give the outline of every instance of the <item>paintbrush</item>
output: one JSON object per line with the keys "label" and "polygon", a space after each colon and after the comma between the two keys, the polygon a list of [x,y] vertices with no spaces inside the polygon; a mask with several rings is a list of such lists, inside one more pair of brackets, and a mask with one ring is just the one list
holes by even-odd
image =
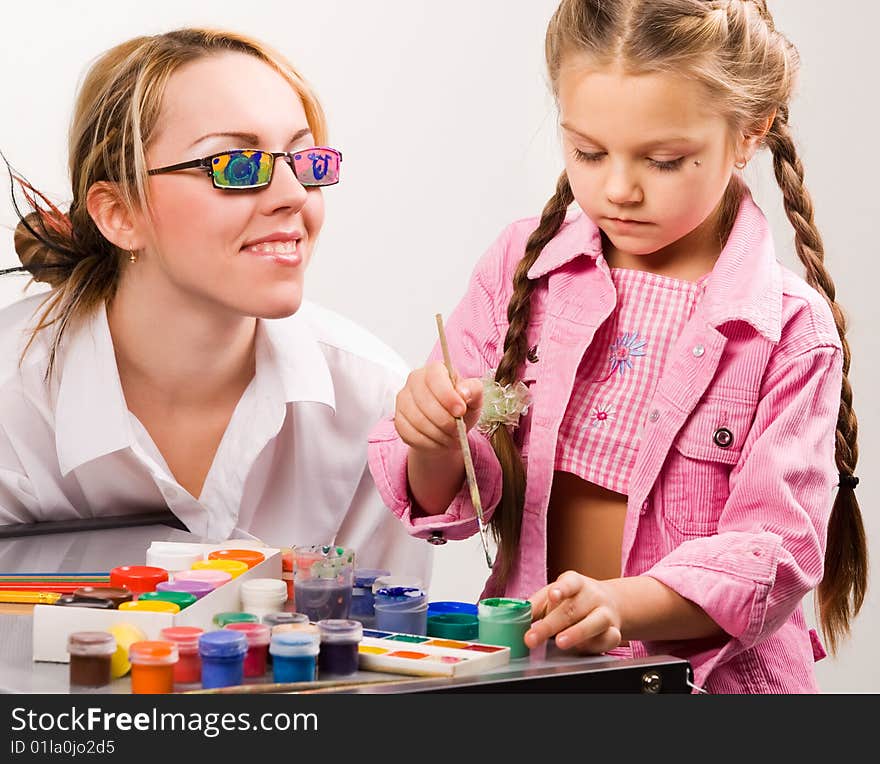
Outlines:
{"label": "paintbrush", "polygon": [[[466,427],[462,417],[455,417],[460,445],[464,460],[465,469],[471,500],[475,510],[478,522],[479,532],[488,567],[492,570],[493,564],[489,549],[488,540],[480,497],[467,435]],[[441,314],[436,314],[436,320],[445,364],[453,385],[457,384],[457,375],[452,365]]]}

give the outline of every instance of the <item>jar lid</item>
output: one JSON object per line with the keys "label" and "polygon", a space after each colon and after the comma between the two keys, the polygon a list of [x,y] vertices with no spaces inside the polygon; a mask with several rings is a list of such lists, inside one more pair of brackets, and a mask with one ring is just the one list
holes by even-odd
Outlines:
{"label": "jar lid", "polygon": [[245,655],[248,649],[247,637],[242,633],[228,629],[222,628],[215,631],[206,632],[200,636],[198,644],[199,652],[202,657],[225,658],[237,658]]}
{"label": "jar lid", "polygon": [[93,609],[113,609],[116,607],[114,602],[110,600],[98,600],[76,599],[72,593],[67,593],[61,595],[53,604],[56,606],[70,606]]}
{"label": "jar lid", "polygon": [[119,605],[118,610],[148,612],[155,612],[175,614],[181,611],[179,604],[164,600],[137,600],[130,602],[124,602]]}
{"label": "jar lid", "polygon": [[411,576],[402,576],[388,575],[377,577],[372,584],[372,588],[374,593],[381,588],[387,588],[402,587],[423,589],[422,583],[418,578]]}
{"label": "jar lid", "polygon": [[219,612],[213,616],[212,621],[218,628],[222,628],[231,623],[255,623],[259,621],[258,617],[254,614],[240,611]]}
{"label": "jar lid", "polygon": [[171,602],[177,604],[181,610],[195,603],[198,599],[195,594],[181,591],[154,591],[152,592],[146,592],[138,596],[138,602],[153,601],[160,601]]}
{"label": "jar lid", "polygon": [[171,641],[157,640],[147,640],[132,643],[129,648],[129,660],[132,665],[165,665],[177,663],[179,657],[177,644]]}
{"label": "jar lid", "polygon": [[180,580],[176,576],[174,580],[157,584],[156,592],[184,592],[192,594],[198,599],[213,591],[216,587],[209,582],[184,579]]}
{"label": "jar lid", "polygon": [[401,602],[414,601],[425,597],[425,592],[419,588],[398,586],[396,587],[383,587],[374,591],[374,597],[378,598],[387,599],[394,602]]}
{"label": "jar lid", "polygon": [[476,603],[453,601],[436,601],[428,603],[428,618],[432,615],[444,613],[463,613],[476,616],[478,613],[478,607]]}
{"label": "jar lid", "polygon": [[283,580],[272,578],[254,578],[242,582],[240,588],[240,593],[242,597],[271,598],[287,598],[287,585]]}
{"label": "jar lid", "polygon": [[82,656],[111,656],[116,650],[117,646],[115,637],[111,633],[104,631],[81,631],[68,634],[68,651],[71,655]]}
{"label": "jar lid", "polygon": [[320,631],[320,638],[322,642],[331,643],[339,643],[360,642],[363,635],[363,628],[360,622],[348,619],[324,619],[318,621],[316,625]]}
{"label": "jar lid", "polygon": [[114,587],[125,588],[134,593],[153,591],[158,583],[168,580],[169,575],[167,570],[153,566],[139,565],[127,565],[113,568],[110,572],[110,582]]}
{"label": "jar lid", "polygon": [[371,587],[377,578],[390,575],[390,571],[381,569],[369,569],[364,568],[354,570],[353,577],[353,587]]}
{"label": "jar lid", "polygon": [[218,560],[228,559],[243,562],[250,568],[264,561],[266,556],[263,553],[253,549],[220,549],[212,551],[208,555],[208,559],[211,560],[217,559]]}
{"label": "jar lid", "polygon": [[276,633],[281,633],[289,631],[308,631],[314,633],[320,634],[320,630],[318,629],[317,625],[310,622],[304,623],[283,623],[271,627],[273,636]]}
{"label": "jar lid", "polygon": [[196,581],[210,583],[216,588],[230,581],[233,577],[230,572],[213,568],[211,569],[192,569],[185,571],[174,572],[174,582],[189,581]]}
{"label": "jar lid", "polygon": [[180,652],[194,652],[198,650],[199,637],[204,633],[203,629],[197,627],[187,626],[164,627],[160,632],[160,637],[164,640],[176,643]]}
{"label": "jar lid", "polygon": [[193,563],[204,558],[204,553],[201,548],[190,545],[160,545],[153,541],[146,553],[146,565],[165,569],[174,572],[190,568]]}
{"label": "jar lid", "polygon": [[271,629],[268,625],[262,623],[246,622],[234,622],[225,625],[223,628],[240,632],[246,635],[249,646],[261,646],[268,645],[270,641]]}
{"label": "jar lid", "polygon": [[192,570],[217,570],[229,573],[233,579],[247,571],[249,568],[247,564],[238,560],[228,559],[211,559],[194,562],[192,566]]}
{"label": "jar lid", "polygon": [[271,655],[284,657],[309,656],[317,655],[320,651],[321,636],[319,630],[310,630],[287,631],[275,633],[273,632],[269,649]]}
{"label": "jar lid", "polygon": [[289,612],[282,611],[263,614],[261,621],[271,627],[279,625],[294,624],[305,624],[309,623],[309,618],[307,614],[296,612]]}
{"label": "jar lid", "polygon": [[130,601],[134,598],[132,592],[125,588],[84,586],[77,589],[73,592],[73,599],[77,601],[99,602],[109,600],[115,607],[122,602]]}

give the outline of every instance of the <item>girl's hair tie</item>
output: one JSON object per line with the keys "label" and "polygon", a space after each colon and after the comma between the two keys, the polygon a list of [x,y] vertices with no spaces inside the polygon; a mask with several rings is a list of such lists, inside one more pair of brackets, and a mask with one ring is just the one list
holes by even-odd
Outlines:
{"label": "girl's hair tie", "polygon": [[527,386],[521,381],[504,385],[499,384],[494,378],[494,371],[483,378],[483,405],[480,418],[477,424],[478,430],[489,437],[501,426],[514,427],[518,425],[521,416],[527,413],[531,400],[531,394]]}
{"label": "girl's hair tie", "polygon": [[854,490],[860,482],[858,476],[841,473],[839,475],[839,482],[838,487],[850,490]]}

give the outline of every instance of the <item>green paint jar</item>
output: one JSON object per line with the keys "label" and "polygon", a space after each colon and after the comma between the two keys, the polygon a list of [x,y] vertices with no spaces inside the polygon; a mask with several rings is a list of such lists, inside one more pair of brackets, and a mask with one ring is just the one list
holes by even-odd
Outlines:
{"label": "green paint jar", "polygon": [[487,598],[478,602],[478,639],[480,643],[509,646],[511,659],[529,656],[529,649],[525,644],[523,638],[531,624],[531,604],[529,600],[502,598]]}
{"label": "green paint jar", "polygon": [[196,595],[188,592],[178,591],[154,591],[142,593],[138,597],[138,601],[165,601],[177,604],[181,610],[193,604],[197,601]]}

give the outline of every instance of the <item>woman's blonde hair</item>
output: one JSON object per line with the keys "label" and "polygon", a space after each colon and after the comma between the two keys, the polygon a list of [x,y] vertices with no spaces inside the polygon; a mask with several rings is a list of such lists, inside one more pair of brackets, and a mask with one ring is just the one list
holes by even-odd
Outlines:
{"label": "woman's blonde hair", "polygon": [[311,87],[280,53],[249,37],[222,30],[186,28],[152,36],[136,37],[103,53],[90,67],[78,92],[69,134],[69,171],[73,197],[66,215],[19,176],[13,173],[33,211],[25,216],[12,198],[21,219],[15,233],[15,247],[24,268],[36,280],[52,286],[24,351],[28,349],[39,331],[55,326],[46,377],[50,376],[65,328],[91,313],[99,304],[113,300],[119,281],[122,260],[129,255],[109,242],[98,229],[86,208],[87,192],[97,181],[113,183],[123,203],[132,210],[149,208],[145,151],[158,130],[163,96],[169,78],[183,65],[212,55],[235,52],[253,56],[272,67],[289,82],[302,101],[310,130],[318,144],[326,143],[326,123],[323,110]]}
{"label": "woman's blonde hair", "polygon": [[[812,201],[804,185],[804,171],[788,124],[789,106],[799,65],[797,50],[776,27],[764,0],[562,0],[549,24],[545,42],[547,70],[555,93],[562,64],[580,56],[597,66],[619,66],[630,73],[665,72],[691,78],[703,86],[711,102],[726,118],[732,134],[759,135],[770,122],[764,141],[772,154],[775,176],[782,192],[785,211],[795,231],[795,249],[805,268],[807,282],[827,298],[843,345],[843,382],[836,437],[836,462],[841,478],[828,529],[824,576],[818,589],[819,613],[823,631],[833,653],[863,604],[867,585],[867,549],[863,524],[852,481],[858,457],[857,420],[852,407],[852,391],[847,376],[851,364],[845,317],[835,300],[835,286],[824,265],[824,248],[814,220]],[[527,278],[528,271],[546,245],[560,229],[573,196],[567,177],[563,172],[515,271],[513,293],[508,306],[509,326],[495,380],[504,385],[517,380],[528,351],[526,337],[534,281]],[[503,496],[493,519],[493,530],[500,546],[498,575],[503,583],[510,576],[520,535],[525,487],[524,467],[509,430],[499,427],[492,440],[503,469]],[[734,174],[723,201],[719,235],[723,244],[729,234],[743,193],[742,181]]]}

